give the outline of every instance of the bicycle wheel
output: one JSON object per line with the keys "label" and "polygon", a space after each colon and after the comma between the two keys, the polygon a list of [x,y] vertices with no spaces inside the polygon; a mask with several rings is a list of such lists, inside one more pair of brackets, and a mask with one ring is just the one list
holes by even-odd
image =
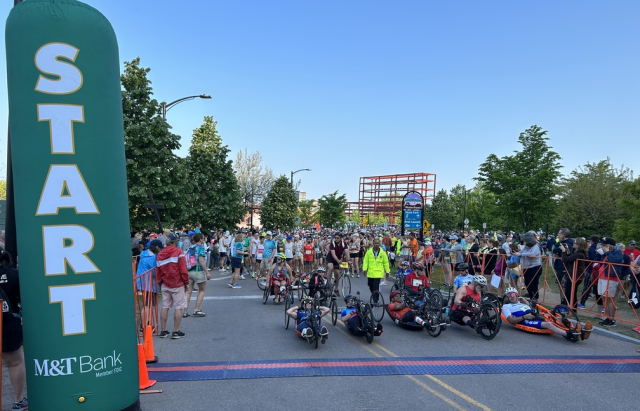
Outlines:
{"label": "bicycle wheel", "polygon": [[306,318],[308,318],[307,322],[308,326],[312,329],[313,335],[313,339],[312,344],[314,344],[314,348],[316,348],[317,350],[318,345],[318,341],[320,337],[318,333],[318,325],[316,316],[314,311],[313,308],[311,314]]}
{"label": "bicycle wheel", "polygon": [[499,309],[491,302],[483,302],[480,307],[480,314],[478,327],[481,327],[479,333],[484,340],[491,340],[498,334],[502,321],[499,313]]}
{"label": "bicycle wheel", "polygon": [[344,296],[351,293],[351,282],[350,277],[351,276],[342,274],[340,279],[341,291],[343,296]]}
{"label": "bicycle wheel", "polygon": [[442,321],[442,302],[437,300],[443,298],[440,296],[434,296],[432,295],[429,300],[425,302],[424,313],[425,317],[422,319],[431,323],[431,326],[426,327],[428,334],[435,338],[439,336],[443,330]]}
{"label": "bicycle wheel", "polygon": [[502,306],[502,301],[496,294],[492,293],[484,293],[481,299],[481,303],[487,301],[493,303],[499,310]]}
{"label": "bicycle wheel", "polygon": [[332,325],[336,325],[339,313],[337,304],[337,300],[332,300],[330,304],[331,314],[332,321]]}
{"label": "bicycle wheel", "polygon": [[288,329],[290,320],[290,318],[287,313],[287,312],[291,307],[291,303],[288,297],[285,300],[285,329]]}
{"label": "bicycle wheel", "polygon": [[364,305],[363,316],[363,326],[365,333],[366,341],[370,344],[373,342],[375,325],[374,324],[373,313],[370,305],[368,303]]}
{"label": "bicycle wheel", "polygon": [[263,304],[267,304],[266,303],[268,300],[270,292],[269,287],[265,287],[263,290]]}
{"label": "bicycle wheel", "polygon": [[260,270],[257,275],[256,278],[256,282],[259,288],[259,289],[264,290],[267,284],[266,277],[266,270]]}
{"label": "bicycle wheel", "polygon": [[442,311],[443,305],[443,297],[442,293],[438,290],[432,290],[429,295],[429,299],[433,302],[434,306],[433,305],[434,310],[438,313],[438,319],[441,319],[443,315]]}
{"label": "bicycle wheel", "polygon": [[383,295],[378,291],[374,291],[370,298],[370,304],[372,308],[373,317],[376,322],[381,322],[384,317],[385,309],[385,301]]}
{"label": "bicycle wheel", "polygon": [[551,319],[554,324],[565,331],[571,328],[578,328],[578,324],[580,324],[580,330],[581,328],[581,324],[578,316],[576,312],[572,309],[565,305],[561,304],[555,306],[551,311]]}

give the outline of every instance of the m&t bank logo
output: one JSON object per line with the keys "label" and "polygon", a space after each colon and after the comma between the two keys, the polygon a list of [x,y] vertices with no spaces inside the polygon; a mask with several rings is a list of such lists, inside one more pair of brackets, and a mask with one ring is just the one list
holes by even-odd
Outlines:
{"label": "m&t bank logo", "polygon": [[42,360],[34,359],[35,371],[35,376],[53,377],[71,375],[75,373],[83,373],[96,372],[96,378],[117,373],[122,371],[122,362],[120,358],[121,353],[116,354],[115,349],[112,355],[95,358],[87,355],[78,357],[70,357],[53,360],[47,359]]}

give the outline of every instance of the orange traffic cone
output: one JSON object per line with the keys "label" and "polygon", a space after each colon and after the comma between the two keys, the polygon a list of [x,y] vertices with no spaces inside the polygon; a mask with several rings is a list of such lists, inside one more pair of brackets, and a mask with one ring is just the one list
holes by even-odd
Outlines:
{"label": "orange traffic cone", "polygon": [[152,386],[157,382],[154,380],[149,380],[148,375],[145,358],[144,350],[142,344],[138,344],[139,369],[139,386],[141,391]]}
{"label": "orange traffic cone", "polygon": [[147,363],[155,363],[158,361],[158,357],[154,355],[154,350],[152,336],[152,329],[151,325],[147,325],[144,329],[143,335],[144,343],[144,351],[145,359]]}

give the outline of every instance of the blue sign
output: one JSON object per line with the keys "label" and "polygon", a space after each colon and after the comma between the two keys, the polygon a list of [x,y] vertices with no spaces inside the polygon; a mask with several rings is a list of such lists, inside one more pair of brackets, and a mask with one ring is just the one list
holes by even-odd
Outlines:
{"label": "blue sign", "polygon": [[403,227],[406,229],[415,229],[420,230],[422,227],[422,209],[418,209],[408,210],[404,209],[403,212],[404,219],[404,223]]}

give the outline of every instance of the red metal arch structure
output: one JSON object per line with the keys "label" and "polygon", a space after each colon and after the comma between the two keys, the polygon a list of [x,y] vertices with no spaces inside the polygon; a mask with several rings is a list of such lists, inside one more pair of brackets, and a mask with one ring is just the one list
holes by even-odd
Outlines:
{"label": "red metal arch structure", "polygon": [[380,176],[360,177],[359,186],[359,201],[356,203],[351,202],[346,212],[349,216],[356,208],[362,216],[381,213],[388,218],[391,224],[396,224],[395,217],[397,211],[401,210],[403,196],[410,191],[415,191],[423,195],[423,201],[432,200],[436,192],[436,174],[430,173],[412,173],[408,174],[401,174]]}

